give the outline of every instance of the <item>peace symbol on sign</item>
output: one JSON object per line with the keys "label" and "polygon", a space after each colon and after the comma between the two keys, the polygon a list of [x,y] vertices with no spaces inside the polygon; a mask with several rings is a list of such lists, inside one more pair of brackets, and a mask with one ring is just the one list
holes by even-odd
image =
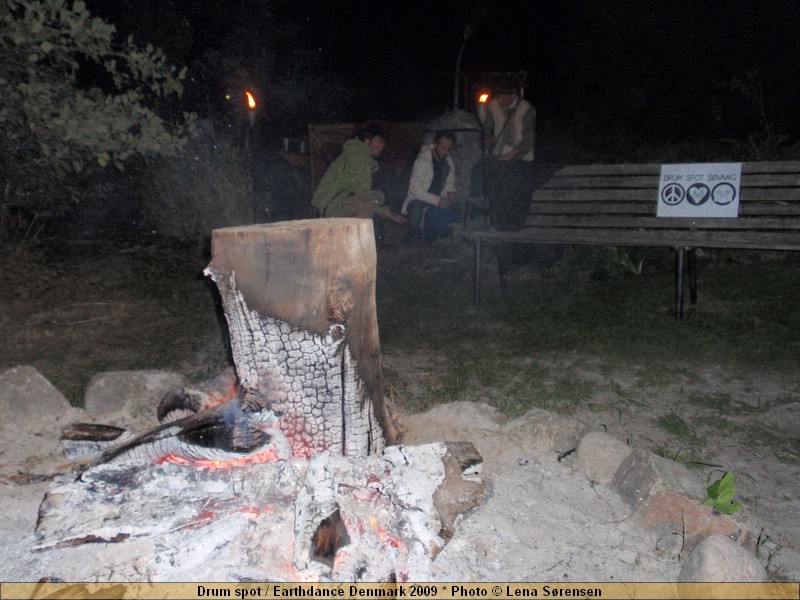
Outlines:
{"label": "peace symbol on sign", "polygon": [[677,205],[684,199],[685,193],[682,187],[679,184],[673,183],[665,186],[662,190],[661,197],[665,204],[670,205]]}

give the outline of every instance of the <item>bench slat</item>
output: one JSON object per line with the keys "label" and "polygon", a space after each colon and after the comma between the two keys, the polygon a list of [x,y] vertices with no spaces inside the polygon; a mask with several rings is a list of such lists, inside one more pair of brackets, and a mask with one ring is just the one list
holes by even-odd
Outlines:
{"label": "bench slat", "polygon": [[[576,202],[562,200],[557,202],[534,202],[528,211],[529,218],[544,215],[575,215],[579,214],[596,215],[616,215],[653,216],[656,209],[655,203],[651,201],[643,202],[610,202],[606,201]],[[790,204],[786,203],[764,202],[752,200],[748,202],[742,200],[740,204],[740,218],[755,216],[800,216],[800,201]]]}
{"label": "bench slat", "polygon": [[[557,171],[555,176],[567,176],[574,175],[581,176],[604,175],[660,175],[662,165],[658,163],[645,163],[641,164],[608,164],[586,165],[572,165],[566,166]],[[758,162],[742,162],[742,174],[787,173],[800,174],[800,163],[796,161],[762,161]],[[738,162],[731,159],[731,161],[715,161],[718,162]]]}
{"label": "bench slat", "polygon": [[[557,173],[539,189],[542,189],[636,189],[640,189],[656,195],[659,187],[660,179],[659,175],[607,175],[585,176],[562,176]],[[800,173],[787,173],[783,174],[742,174],[741,188],[762,187],[778,188],[783,187],[788,188],[800,186]]]}
{"label": "bench slat", "polygon": [[640,228],[681,230],[692,229],[731,230],[800,230],[800,219],[788,218],[745,217],[735,218],[695,218],[640,216],[589,215],[585,216],[570,215],[566,216],[537,215],[528,218],[525,226],[544,227],[557,227],[577,229],[609,228],[622,229],[636,229]]}
{"label": "bench slat", "polygon": [[[656,206],[658,192],[656,188],[638,189],[639,188],[621,189],[606,188],[596,189],[542,188],[533,192],[532,197],[533,202],[566,200],[567,201],[593,201],[616,200],[649,202]],[[787,202],[800,201],[800,187],[773,188],[755,187],[742,187],[740,202],[775,201],[782,201]]]}
{"label": "bench slat", "polygon": [[473,231],[464,233],[466,238],[493,241],[525,243],[629,246],[680,247],[760,249],[800,251],[800,236],[794,233],[767,231],[720,231],[708,230],[698,231],[676,230],[630,230],[608,229],[578,230],[566,228],[527,228],[518,232]]}

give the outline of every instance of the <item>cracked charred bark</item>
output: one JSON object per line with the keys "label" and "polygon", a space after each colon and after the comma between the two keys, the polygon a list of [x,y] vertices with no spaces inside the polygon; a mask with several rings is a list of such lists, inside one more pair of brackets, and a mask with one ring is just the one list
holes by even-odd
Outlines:
{"label": "cracked charred bark", "polygon": [[280,427],[290,441],[294,456],[309,457],[323,452],[360,457],[380,451],[386,443],[393,444],[397,440],[385,407],[375,300],[376,255],[371,221],[360,219],[319,219],[221,229],[212,232],[212,260],[206,271],[219,288],[230,333],[232,353],[245,401],[258,405],[266,402],[272,410],[281,413]]}

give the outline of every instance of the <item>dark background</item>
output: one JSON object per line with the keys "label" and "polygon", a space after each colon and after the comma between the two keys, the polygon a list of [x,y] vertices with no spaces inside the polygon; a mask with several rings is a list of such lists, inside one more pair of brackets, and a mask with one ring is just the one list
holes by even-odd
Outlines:
{"label": "dark background", "polygon": [[414,2],[391,0],[284,1],[228,0],[126,0],[89,3],[92,10],[118,26],[119,33],[164,48],[173,62],[191,69],[184,102],[202,117],[220,110],[220,98],[243,84],[257,90],[263,102],[258,120],[265,135],[303,135],[309,122],[361,121],[370,118],[423,121],[454,107],[453,74],[467,24],[473,31],[464,47],[461,68],[468,71],[525,70],[529,75],[526,96],[537,107],[539,132],[583,137],[637,136],[668,143],[764,134],[768,126],[773,133],[795,137],[798,132],[798,69],[800,53],[800,3],[794,0],[751,1],[643,0],[439,1]]}

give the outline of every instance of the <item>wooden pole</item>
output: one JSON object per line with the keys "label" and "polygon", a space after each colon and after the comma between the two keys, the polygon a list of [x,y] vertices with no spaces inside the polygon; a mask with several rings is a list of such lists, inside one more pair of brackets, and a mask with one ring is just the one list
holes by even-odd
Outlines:
{"label": "wooden pole", "polygon": [[219,229],[212,232],[212,260],[206,272],[218,285],[230,331],[232,351],[240,385],[251,402],[264,404],[281,413],[280,426],[291,442],[294,455],[307,457],[324,452],[360,457],[382,450],[384,443],[394,444],[398,440],[385,408],[375,296],[376,256],[372,221],[365,219],[313,219]]}

